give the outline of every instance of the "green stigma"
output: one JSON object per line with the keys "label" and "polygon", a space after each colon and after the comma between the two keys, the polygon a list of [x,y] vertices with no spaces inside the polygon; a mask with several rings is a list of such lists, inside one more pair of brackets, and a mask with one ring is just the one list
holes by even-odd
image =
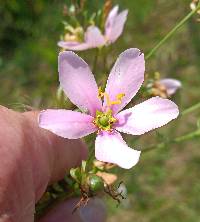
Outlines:
{"label": "green stigma", "polygon": [[117,121],[112,115],[112,110],[109,110],[106,112],[105,113],[97,110],[96,113],[96,117],[93,122],[100,130],[110,131],[112,128],[112,124],[116,122]]}

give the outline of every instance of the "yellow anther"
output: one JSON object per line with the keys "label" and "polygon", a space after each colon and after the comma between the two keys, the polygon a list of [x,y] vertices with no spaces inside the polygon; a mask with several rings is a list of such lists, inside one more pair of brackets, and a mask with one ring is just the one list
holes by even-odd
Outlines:
{"label": "yellow anther", "polygon": [[112,123],[113,125],[116,121],[117,123],[117,119],[112,116],[112,111],[113,110],[109,109],[105,112],[102,112],[97,110],[96,113],[96,117],[93,121],[93,124],[99,128],[99,130],[110,131],[112,131]]}
{"label": "yellow anther", "polygon": [[101,99],[104,97],[105,97],[106,101],[106,103],[109,107],[111,105],[110,102],[109,95],[105,92],[103,92],[101,87],[99,87],[98,90],[98,98]]}
{"label": "yellow anther", "polygon": [[112,117],[111,118],[109,122],[112,123],[114,123],[118,120],[116,118]]}
{"label": "yellow anther", "polygon": [[67,32],[64,36],[64,41],[72,41],[83,42],[84,36],[84,31],[82,27],[79,27],[75,28],[69,25],[65,27],[65,29]]}
{"label": "yellow anther", "polygon": [[99,87],[98,90],[98,98],[101,99],[104,95],[104,94],[101,87]]}
{"label": "yellow anther", "polygon": [[64,41],[78,41],[78,39],[76,35],[70,34],[66,33],[68,34],[65,34],[64,39]]}
{"label": "yellow anther", "polygon": [[115,100],[117,101],[113,101],[112,100],[111,105],[117,105],[121,104],[121,101],[119,100]]}
{"label": "yellow anther", "polygon": [[112,101],[111,103],[109,96],[106,92],[104,94],[106,101],[107,106],[110,107],[112,105]]}
{"label": "yellow anther", "polygon": [[110,105],[121,104],[122,100],[122,99],[125,95],[124,93],[120,93],[116,95],[116,99],[115,101],[111,101],[108,94],[105,92],[103,92],[101,87],[99,87],[98,92],[98,98],[101,99],[104,97],[105,97],[107,107],[108,107],[112,106]]}
{"label": "yellow anther", "polygon": [[119,100],[123,100],[121,99],[126,95],[123,93],[121,93],[117,95],[117,99]]}
{"label": "yellow anther", "polygon": [[116,98],[117,100],[111,102],[111,105],[120,104],[122,103],[122,98],[126,95],[123,93],[119,93],[121,94],[117,94]]}

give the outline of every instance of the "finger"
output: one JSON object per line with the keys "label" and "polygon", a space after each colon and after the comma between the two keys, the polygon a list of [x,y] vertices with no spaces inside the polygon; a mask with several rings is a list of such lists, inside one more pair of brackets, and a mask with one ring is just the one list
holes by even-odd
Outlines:
{"label": "finger", "polygon": [[106,209],[104,204],[102,200],[98,198],[94,198],[89,200],[88,204],[85,206],[80,207],[76,212],[72,214],[73,207],[78,203],[79,199],[78,198],[69,200],[59,204],[53,209],[48,212],[39,222],[64,222],[68,221],[73,222],[102,222],[106,221]]}
{"label": "finger", "polygon": [[34,209],[35,203],[41,196],[49,182],[52,182],[62,177],[67,170],[80,164],[81,160],[87,156],[87,149],[81,141],[77,140],[69,141],[56,136],[48,131],[39,128],[37,122],[37,113],[33,113],[31,112],[23,114],[18,113],[0,106],[0,190],[0,221],[30,222],[34,220]]}
{"label": "finger", "polygon": [[59,137],[48,131],[38,127],[38,112],[28,112],[23,114],[26,119],[24,128],[26,128],[26,144],[31,147],[32,154],[31,157],[33,165],[33,177],[36,181],[36,193],[37,199],[41,197],[41,193],[43,193],[45,189],[41,189],[41,184],[47,185],[48,182],[53,182],[62,178],[66,172],[67,172],[73,167],[80,165],[82,159],[86,159],[87,153],[87,149],[84,143],[80,140],[70,140]]}

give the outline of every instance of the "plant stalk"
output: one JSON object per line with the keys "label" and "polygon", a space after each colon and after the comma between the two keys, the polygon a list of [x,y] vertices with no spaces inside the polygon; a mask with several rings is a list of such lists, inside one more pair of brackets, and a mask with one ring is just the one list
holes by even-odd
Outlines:
{"label": "plant stalk", "polygon": [[161,47],[173,34],[189,19],[200,9],[200,4],[199,2],[195,10],[193,10],[189,13],[171,30],[157,43],[159,44],[156,44],[154,48],[146,55],[145,59],[148,59]]}
{"label": "plant stalk", "polygon": [[161,148],[165,147],[165,145],[174,144],[180,143],[185,141],[200,137],[200,129],[197,129],[197,130],[186,134],[175,138],[166,142],[162,142],[158,144],[151,145],[148,147],[142,150],[142,152],[147,152],[154,149]]}

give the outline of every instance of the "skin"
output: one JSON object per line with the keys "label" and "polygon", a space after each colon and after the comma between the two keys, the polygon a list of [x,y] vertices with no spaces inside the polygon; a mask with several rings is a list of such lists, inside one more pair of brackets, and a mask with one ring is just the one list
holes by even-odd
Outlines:
{"label": "skin", "polygon": [[[46,130],[39,128],[37,121],[38,112],[34,112],[18,113],[4,107],[0,106],[0,222],[34,222],[34,217],[35,203],[38,201],[46,189],[47,185],[60,179],[73,167],[80,165],[82,159],[86,159],[87,155],[87,148],[81,140],[69,140],[61,138]],[[52,209],[40,222],[64,222],[68,221],[72,222],[85,221],[98,221],[105,221],[105,209],[101,202],[97,199],[92,200],[86,208],[78,211],[72,215],[73,206],[77,203],[77,199],[71,199],[59,204],[56,208]],[[94,213],[91,215],[91,208]]]}

